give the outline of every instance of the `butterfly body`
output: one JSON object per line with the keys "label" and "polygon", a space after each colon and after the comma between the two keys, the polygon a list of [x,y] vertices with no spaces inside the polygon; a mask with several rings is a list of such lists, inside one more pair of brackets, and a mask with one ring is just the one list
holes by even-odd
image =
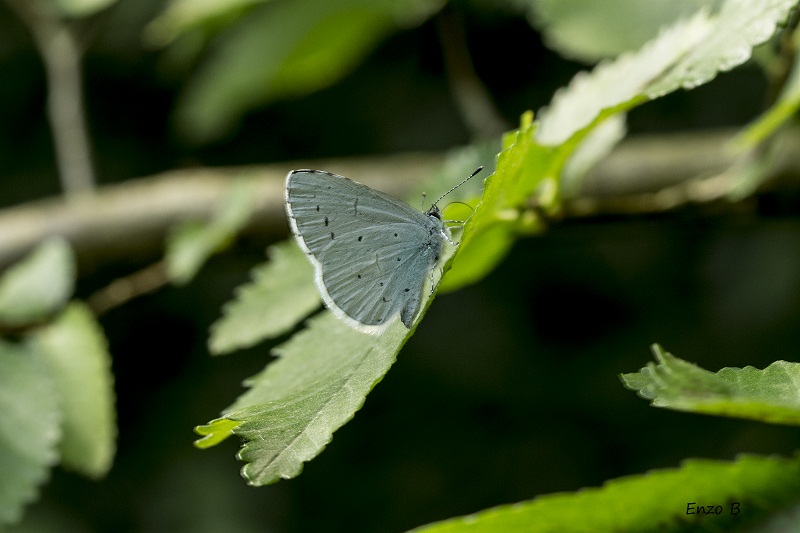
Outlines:
{"label": "butterfly body", "polygon": [[441,256],[444,243],[450,239],[438,208],[435,204],[426,212],[421,212],[392,197],[339,175],[317,170],[296,170],[289,173],[286,180],[286,209],[293,233],[315,267],[315,280],[324,302],[341,319],[358,330],[370,333],[380,333],[398,314],[405,327],[410,328],[420,308],[426,282]]}

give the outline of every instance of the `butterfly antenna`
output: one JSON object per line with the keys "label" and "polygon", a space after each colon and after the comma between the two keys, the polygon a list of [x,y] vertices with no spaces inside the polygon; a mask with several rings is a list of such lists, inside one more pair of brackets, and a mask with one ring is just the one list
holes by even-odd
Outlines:
{"label": "butterfly antenna", "polygon": [[483,170],[484,166],[479,166],[472,174],[462,181],[443,194],[434,202],[433,202],[432,206],[436,206],[438,203],[440,201],[446,196],[465,183],[476,175]]}

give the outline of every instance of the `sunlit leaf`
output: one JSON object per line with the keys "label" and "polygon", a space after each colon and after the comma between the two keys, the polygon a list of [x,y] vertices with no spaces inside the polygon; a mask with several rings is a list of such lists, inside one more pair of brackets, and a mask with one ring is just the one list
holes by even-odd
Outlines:
{"label": "sunlit leaf", "polygon": [[753,47],[766,41],[788,14],[797,0],[767,0],[760,2],[745,0],[727,0],[721,8],[719,14],[712,17],[703,11],[666,29],[656,38],[645,45],[636,53],[625,54],[614,61],[601,64],[590,73],[581,73],[574,78],[569,87],[558,92],[549,107],[540,114],[541,127],[537,132],[537,140],[547,145],[559,145],[597,120],[603,111],[622,111],[681,88],[692,88],[710,81],[719,73],[739,65],[750,58]]}
{"label": "sunlit leaf", "polygon": [[666,352],[658,345],[653,345],[653,351],[658,364],[650,363],[637,373],[621,375],[621,379],[627,388],[637,391],[640,396],[651,401],[653,406],[692,412],[757,420],[774,423],[800,425],[800,363],[778,361],[761,370],[752,367],[738,368],[726,368],[714,373],[677,358]]}
{"label": "sunlit leaf", "polygon": [[264,339],[274,337],[286,332],[320,305],[320,296],[313,281],[314,271],[305,254],[293,240],[271,247],[269,251],[270,261],[255,268],[252,274],[253,281],[238,288],[236,299],[225,305],[223,317],[212,325],[209,346],[212,353],[219,354],[251,346]]}
{"label": "sunlit leaf", "polygon": [[[241,472],[250,485],[263,485],[299,475],[304,464],[322,451],[336,430],[353,417],[363,404],[366,396],[388,371],[406,340],[411,336],[416,325],[409,331],[398,318],[381,335],[370,335],[354,330],[328,311],[311,318],[306,328],[273,350],[279,357],[262,372],[246,381],[249,390],[224,412],[222,417],[194,430],[204,437],[196,441],[196,446],[206,448],[215,445],[231,435],[241,436],[246,441],[237,457],[246,463]],[[447,270],[452,262],[453,246],[443,249],[443,270]],[[427,291],[423,294],[422,311],[417,318],[418,323],[433,300]]]}
{"label": "sunlit leaf", "polygon": [[212,428],[224,424],[223,434],[215,437],[218,442],[227,430],[246,440],[238,458],[246,463],[241,472],[250,485],[263,485],[299,475],[304,463],[319,454],[331,439],[333,432],[349,420],[362,405],[367,394],[389,369],[409,332],[398,320],[382,336],[373,336],[356,331],[339,320],[331,313],[324,313],[310,320],[308,327],[275,350],[280,357],[259,374],[247,380],[250,390],[225,411],[223,418],[210,424]]}
{"label": "sunlit leaf", "polygon": [[739,531],[745,519],[751,524],[798,502],[800,491],[800,458],[784,459],[773,457],[743,456],[732,462],[689,459],[678,469],[659,470],[609,481],[599,488],[586,488],[576,492],[545,495],[526,502],[502,506],[418,528],[415,532],[436,533],[461,532],[468,533],[508,531],[582,533],[600,531],[657,531],[665,533],[692,531]]}
{"label": "sunlit leaf", "polygon": [[484,196],[470,221],[453,268],[443,284],[448,290],[476,281],[488,273],[505,255],[517,236],[537,232],[543,227],[540,212],[557,212],[563,193],[561,186],[565,167],[590,133],[607,119],[681,87],[689,88],[709,81],[717,73],[742,63],[750,56],[752,47],[769,38],[797,0],[767,0],[763,2],[728,0],[713,18],[703,11],[666,29],[635,53],[625,54],[613,61],[603,63],[592,71],[579,73],[566,88],[557,92],[549,106],[542,110],[535,123],[530,116],[523,117],[521,128],[506,135],[503,151],[499,154],[496,172],[486,179]]}

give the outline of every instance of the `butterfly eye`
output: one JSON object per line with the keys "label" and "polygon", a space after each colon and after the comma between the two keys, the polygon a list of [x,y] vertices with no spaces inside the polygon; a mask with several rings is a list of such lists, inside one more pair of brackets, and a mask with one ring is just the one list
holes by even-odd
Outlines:
{"label": "butterfly eye", "polygon": [[442,220],[441,212],[437,209],[439,208],[434,207],[426,213],[429,217],[434,218],[435,218],[440,221]]}

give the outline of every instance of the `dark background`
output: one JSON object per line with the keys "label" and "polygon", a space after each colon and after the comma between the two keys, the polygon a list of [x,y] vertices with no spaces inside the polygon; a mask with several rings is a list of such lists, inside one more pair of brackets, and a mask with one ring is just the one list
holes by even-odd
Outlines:
{"label": "dark background", "polygon": [[[205,452],[194,449],[192,428],[213,419],[243,391],[239,382],[263,368],[273,342],[215,359],[205,349],[208,327],[263,254],[267,241],[252,237],[212,260],[188,288],[169,288],[112,311],[101,318],[113,354],[119,414],[119,452],[109,477],[94,482],[56,468],[40,502],[28,508],[29,530],[52,519],[60,531],[401,531],[433,521],[558,491],[573,491],[624,475],[677,465],[688,457],[732,458],[742,452],[790,454],[796,447],[797,429],[655,409],[622,386],[617,375],[638,370],[652,359],[648,347],[656,341],[676,355],[714,371],[724,366],[765,366],[778,359],[794,360],[800,336],[800,224],[793,200],[772,195],[746,200],[741,208],[707,210],[698,205],[660,216],[605,217],[553,223],[542,236],[518,241],[508,259],[482,283],[438,298],[393,367],[356,415],[298,478],[262,488],[248,488],[238,473],[235,438]],[[445,79],[440,40],[434,19],[386,39],[355,72],[330,88],[301,99],[278,102],[249,115],[234,134],[210,146],[189,146],[170,128],[170,114],[182,82],[158,70],[159,53],[142,49],[137,32],[161,4],[150,0],[131,19],[130,36],[109,35],[101,16],[85,64],[89,124],[100,183],[111,183],[186,166],[238,165],[419,150],[437,151],[468,143],[472,137],[460,117]],[[40,62],[25,32],[1,2],[0,163],[2,167],[2,207],[60,193],[45,112],[45,81]],[[463,1],[450,7],[461,13],[474,66],[511,128],[524,110],[539,108],[583,66],[560,58],[542,45],[540,36],[518,12]],[[683,131],[741,125],[759,113],[767,85],[756,66],[744,66],[694,91],[675,93],[631,113],[630,134]],[[81,273],[78,298],[118,277],[159,259],[155,254]]]}

